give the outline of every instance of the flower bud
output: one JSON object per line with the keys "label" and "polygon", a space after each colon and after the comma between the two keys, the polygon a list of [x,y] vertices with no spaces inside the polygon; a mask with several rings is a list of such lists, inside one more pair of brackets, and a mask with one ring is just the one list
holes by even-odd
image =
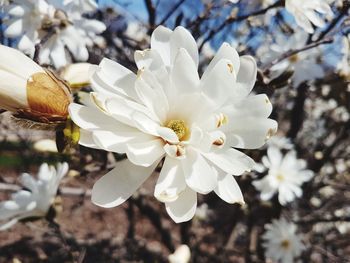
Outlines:
{"label": "flower bud", "polygon": [[68,106],[72,101],[72,96],[68,84],[63,80],[59,78],[52,72],[41,67],[22,53],[12,48],[0,45],[0,108],[11,111],[20,117],[40,122],[46,123],[66,120],[68,115]]}

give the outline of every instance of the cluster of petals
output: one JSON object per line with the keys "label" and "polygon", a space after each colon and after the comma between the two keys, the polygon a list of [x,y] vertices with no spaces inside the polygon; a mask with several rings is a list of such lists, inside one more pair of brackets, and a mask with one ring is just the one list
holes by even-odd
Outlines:
{"label": "cluster of petals", "polygon": [[46,39],[41,47],[39,55],[39,60],[40,64],[53,64],[57,69],[69,63],[68,55],[65,49],[67,48],[77,61],[86,61],[89,57],[87,46],[92,46],[97,37],[97,35],[105,30],[105,26],[102,22],[92,19],[88,19],[83,16],[83,13],[90,12],[97,8],[97,4],[92,0],[72,0],[68,1],[46,0],[14,0],[9,5],[4,7],[5,19],[7,26],[4,33],[6,37],[19,39],[18,44],[18,49],[33,57],[35,50],[35,45],[39,43],[42,39]]}
{"label": "cluster of petals", "polygon": [[260,172],[262,172],[268,168],[268,174],[260,180],[253,181],[253,185],[261,192],[261,200],[270,200],[277,192],[280,205],[285,205],[293,200],[297,197],[301,197],[302,193],[301,185],[305,182],[309,181],[315,174],[310,170],[306,169],[306,161],[302,159],[297,159],[295,150],[290,150],[284,156],[279,149],[274,146],[270,146],[267,150],[267,156],[262,157],[262,164],[256,164],[255,169]]}
{"label": "cluster of petals", "polygon": [[263,245],[265,248],[265,254],[266,258],[272,259],[276,262],[287,263],[291,263],[296,262],[295,258],[299,256],[305,248],[304,244],[302,242],[302,236],[296,233],[298,227],[293,223],[288,222],[284,217],[279,219],[274,219],[271,224],[265,225],[266,232],[264,233],[262,237],[264,241]]}
{"label": "cluster of petals", "polygon": [[56,168],[45,163],[40,166],[37,180],[27,173],[22,174],[20,179],[24,189],[12,194],[11,200],[0,202],[0,231],[9,228],[20,220],[25,218],[40,217],[45,217],[49,209],[53,203],[57,193],[58,187],[62,179],[66,174],[68,170],[68,163],[59,163]]}
{"label": "cluster of petals", "polygon": [[194,216],[197,204],[197,193],[206,194],[213,191],[227,203],[244,203],[240,188],[232,175],[240,175],[254,167],[254,160],[235,148],[246,149],[260,148],[277,129],[277,122],[268,118],[272,110],[272,106],[266,95],[249,95],[256,81],[257,68],[255,60],[249,56],[241,56],[227,43],[223,43],[200,79],[197,71],[199,58],[196,42],[190,33],[183,27],[178,27],[173,31],[160,25],[153,33],[151,39],[151,49],[136,51],[134,57],[138,70],[136,74],[119,64],[104,58],[91,78],[92,89],[91,100],[84,105],[71,104],[69,109],[72,120],[81,128],[80,145],[120,153],[126,153],[128,159],[123,161],[107,174],[97,181],[93,188],[92,199],[94,203],[103,207],[113,207],[122,203],[133,194],[161,163],[162,167],[155,188],[154,195],[159,201],[164,202],[168,213],[174,221],[181,222],[189,220]]}
{"label": "cluster of petals", "polygon": [[286,0],[285,7],[288,12],[293,15],[298,26],[302,27],[305,31],[309,33],[313,33],[314,31],[313,24],[317,27],[325,27],[325,22],[323,18],[321,18],[320,14],[330,17],[334,15],[329,5],[326,0]]}

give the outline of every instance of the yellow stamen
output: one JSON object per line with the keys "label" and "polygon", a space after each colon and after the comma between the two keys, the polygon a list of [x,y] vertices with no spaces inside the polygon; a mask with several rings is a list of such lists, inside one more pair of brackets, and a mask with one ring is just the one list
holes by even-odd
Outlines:
{"label": "yellow stamen", "polygon": [[218,115],[217,116],[217,128],[222,127],[220,126],[224,125],[228,123],[228,118],[225,114],[221,113]]}
{"label": "yellow stamen", "polygon": [[283,180],[284,182],[284,176],[282,174],[278,174],[276,177],[278,181],[282,182]]}
{"label": "yellow stamen", "polygon": [[290,247],[290,243],[289,240],[283,240],[281,243],[281,247],[284,249],[288,249]]}
{"label": "yellow stamen", "polygon": [[167,123],[166,127],[172,129],[175,133],[177,136],[179,140],[181,140],[185,138],[188,132],[188,129],[184,121],[182,120],[178,120],[174,119],[176,120],[171,120]]}

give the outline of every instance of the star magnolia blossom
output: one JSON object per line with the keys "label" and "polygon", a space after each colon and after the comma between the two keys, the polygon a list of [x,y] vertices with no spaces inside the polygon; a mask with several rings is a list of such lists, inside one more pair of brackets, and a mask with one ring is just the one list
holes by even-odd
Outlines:
{"label": "star magnolia blossom", "polygon": [[305,182],[309,181],[313,176],[313,171],[305,169],[307,164],[304,160],[296,158],[295,150],[289,151],[284,157],[278,148],[270,146],[267,151],[267,156],[262,157],[262,164],[258,164],[254,167],[261,173],[265,168],[268,168],[268,174],[260,180],[254,181],[253,184],[261,193],[261,199],[266,200],[271,199],[274,194],[278,192],[278,200],[281,205],[285,205],[289,202],[293,201],[296,197],[300,197],[302,193],[301,185]]}
{"label": "star magnolia blossom", "polygon": [[261,147],[265,142],[277,129],[277,122],[268,118],[273,108],[266,95],[248,96],[254,85],[256,79],[257,69],[254,59],[248,55],[240,57],[234,48],[224,42],[200,80],[197,72],[198,62],[198,54],[196,42],[189,32],[182,27],[178,27],[173,31],[161,26],[153,32],[151,39],[151,49],[135,52],[135,59],[138,69],[137,75],[119,64],[104,58],[91,80],[92,86],[96,92],[92,94],[93,107],[71,104],[69,109],[72,119],[81,129],[80,145],[126,154],[128,159],[100,179],[93,187],[92,200],[95,204],[105,207],[117,206],[126,200],[146,179],[164,158],[164,162],[154,192],[155,197],[165,204],[168,213],[174,221],[179,222],[190,220],[195,212],[197,201],[197,193],[206,194],[214,190],[222,199],[230,203],[243,203],[243,197],[239,187],[232,175],[240,175],[253,167],[254,161],[243,153],[233,148],[253,149]]}
{"label": "star magnolia blossom", "polygon": [[265,225],[266,232],[264,233],[262,237],[264,241],[263,245],[265,248],[265,257],[283,263],[291,263],[295,262],[294,258],[298,257],[305,248],[303,244],[301,235],[296,234],[297,227],[295,224],[287,222],[285,218],[280,218],[282,219],[272,221],[272,224]]}
{"label": "star magnolia blossom", "polygon": [[[324,68],[319,64],[318,57],[322,51],[322,50],[314,48],[306,51],[300,52],[276,64],[269,69],[270,75],[272,79],[277,77],[290,68],[294,71],[292,78],[293,86],[298,87],[303,81],[315,81],[315,79],[324,78]],[[297,31],[292,36],[287,38],[281,34],[274,37],[274,43],[269,43],[261,46],[257,52],[263,64],[267,64],[273,61],[290,50],[302,48],[306,45],[308,38],[308,34],[303,31]]]}
{"label": "star magnolia blossom", "polygon": [[189,262],[191,257],[191,253],[189,248],[187,245],[183,244],[176,249],[174,253],[169,255],[168,257],[169,263],[187,263]]}
{"label": "star magnolia blossom", "polygon": [[314,29],[312,25],[313,24],[318,27],[322,27],[325,26],[325,22],[317,13],[323,14],[330,17],[334,15],[330,7],[325,0],[286,0],[285,7],[287,11],[293,15],[295,19],[297,24],[304,29],[307,33],[313,33]]}
{"label": "star magnolia blossom", "polygon": [[45,217],[56,196],[59,184],[68,171],[68,163],[58,163],[56,170],[53,166],[49,166],[45,163],[40,166],[38,174],[38,179],[36,180],[30,175],[26,173],[22,174],[21,179],[22,184],[27,190],[21,190],[13,194],[12,195],[12,200],[0,202],[0,222],[5,221],[5,223],[0,224],[0,231],[10,227],[20,220],[25,218],[36,217]]}
{"label": "star magnolia blossom", "polygon": [[70,90],[66,82],[57,77],[54,73],[41,67],[29,58],[19,51],[15,49],[0,45],[0,108],[11,111],[22,117],[41,122],[62,121],[66,120],[68,113],[68,106],[72,100]]}
{"label": "star magnolia blossom", "polygon": [[54,32],[42,46],[39,55],[39,60],[40,64],[47,64],[52,63],[57,69],[69,63],[65,49],[68,48],[75,60],[82,61],[86,61],[89,55],[86,46],[92,46],[97,37],[96,35],[105,30],[105,25],[100,21],[84,18],[81,14],[95,10],[97,7],[96,3],[89,0],[73,0],[69,1],[43,0],[34,1],[30,0],[14,0],[13,3],[6,7],[5,12],[9,19],[5,22],[8,26],[4,32],[7,37],[11,38],[15,38],[19,37],[18,48],[25,53],[32,56],[34,55],[35,45],[52,32]]}

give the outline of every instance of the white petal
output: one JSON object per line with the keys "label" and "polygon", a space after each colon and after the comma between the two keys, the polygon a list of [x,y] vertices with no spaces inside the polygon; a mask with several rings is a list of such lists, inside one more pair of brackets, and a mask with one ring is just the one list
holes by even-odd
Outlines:
{"label": "white petal", "polygon": [[[1,61],[0,64],[0,109],[5,109],[11,111],[15,111],[19,109],[25,109],[29,107],[27,99],[27,89],[26,91],[27,80],[23,78],[9,72],[5,71],[1,69]],[[0,58],[2,54],[0,47]]]}
{"label": "white petal", "polygon": [[56,39],[51,48],[50,57],[56,69],[63,67],[67,64],[67,60],[65,48],[64,44],[62,43],[60,39]]}
{"label": "white petal", "polygon": [[[272,105],[268,98],[265,94],[258,94],[260,95],[255,95],[249,96],[233,106],[233,107],[229,108],[232,109],[231,112],[227,113],[230,122],[231,117],[234,123],[235,121],[236,118],[249,117],[257,117],[266,118],[271,114],[272,110]],[[233,126],[235,124],[233,123],[232,123]]]}
{"label": "white petal", "polygon": [[145,166],[147,167],[151,165],[157,160],[162,157],[165,153],[164,148],[163,150],[164,142],[160,139],[155,139],[153,140],[149,140],[142,142],[132,143],[128,143],[127,146],[127,155],[130,161],[136,165]]}
{"label": "white petal", "polygon": [[134,112],[132,115],[132,119],[134,126],[138,129],[143,132],[151,135],[158,136],[158,130],[160,127],[159,123],[149,118],[149,116],[142,112]]}
{"label": "white petal", "polygon": [[197,196],[196,192],[187,187],[185,191],[183,191],[175,201],[171,202],[167,202],[165,203],[166,207],[166,210],[170,217],[177,223],[185,222],[191,220],[193,217],[195,213],[197,205]]}
{"label": "white petal", "polygon": [[229,60],[232,64],[233,65],[233,69],[236,75],[238,74],[240,66],[240,61],[239,56],[236,50],[227,43],[226,42],[221,45],[221,46],[214,57],[209,64],[200,80],[204,82],[211,72],[212,70],[215,66],[221,59],[225,59]]}
{"label": "white petal", "polygon": [[[197,70],[198,65],[199,61],[198,48],[195,40],[191,34],[188,30],[181,26],[177,26],[174,31],[170,37],[170,45],[171,63],[175,63],[174,62],[180,49],[184,48],[192,59],[196,69]],[[183,64],[186,65],[188,64]]]}
{"label": "white petal", "polygon": [[44,72],[44,70],[37,64],[21,52],[15,49],[2,45],[0,45],[0,70],[3,70],[9,72],[22,78],[27,79],[35,73],[40,72]]}
{"label": "white petal", "polygon": [[213,68],[204,82],[201,80],[201,87],[203,92],[215,103],[216,107],[219,107],[225,103],[229,98],[229,94],[233,92],[234,86],[235,81],[236,83],[236,74],[233,69],[233,65],[231,61],[226,59],[221,59]]}
{"label": "white petal", "polygon": [[141,142],[147,140],[153,140],[155,137],[142,133],[135,129],[130,127],[129,131],[128,129],[122,130],[122,129],[111,132],[112,131],[106,131],[98,130],[93,132],[93,139],[96,144],[101,148],[110,151],[120,153],[125,153],[127,150],[127,143],[132,143]]}
{"label": "white petal", "polygon": [[215,190],[215,193],[223,200],[231,204],[236,203],[244,204],[244,199],[240,188],[235,179],[232,175],[228,174],[221,173],[218,177],[218,185]]}
{"label": "white petal", "polygon": [[177,160],[170,157],[166,157],[161,171],[155,187],[154,195],[159,201],[163,202],[167,202],[176,200],[181,192],[185,191],[186,185],[185,178],[183,172],[180,161]]}
{"label": "white petal", "polygon": [[79,144],[86,147],[91,148],[97,149],[101,149],[101,147],[96,144],[93,138],[93,133],[89,131],[82,129],[80,129],[80,133]]}
{"label": "white petal", "polygon": [[245,172],[250,170],[254,167],[255,163],[252,159],[243,153],[239,151],[232,148],[228,148],[230,149],[223,149],[215,152],[207,153],[202,154],[221,169],[227,173],[235,175],[240,175]]}
{"label": "white petal", "polygon": [[163,26],[158,26],[153,32],[151,38],[151,48],[157,51],[161,57],[165,65],[171,66],[170,65],[170,36],[172,35],[172,31],[169,29]]}
{"label": "white petal", "polygon": [[240,59],[240,66],[239,71],[237,75],[237,88],[242,92],[246,92],[248,95],[253,88],[256,81],[257,73],[257,67],[256,62],[254,58],[250,56],[241,56]]}
{"label": "white petal", "polygon": [[171,78],[176,90],[179,94],[183,94],[197,92],[199,88],[199,78],[197,70],[192,58],[190,57],[188,53],[185,49],[181,48],[178,52],[174,62],[174,65],[171,74]]}
{"label": "white petal", "polygon": [[109,208],[117,206],[121,204],[129,198],[142,184],[149,176],[154,170],[158,163],[154,163],[153,165],[146,168],[132,164],[129,160],[125,160],[118,163],[116,167],[111,171],[99,179],[94,185],[92,191],[92,202],[97,205],[102,207]]}
{"label": "white petal", "polygon": [[150,71],[154,71],[160,68],[163,64],[163,63],[162,59],[157,50],[152,49],[145,49],[147,50],[139,51],[140,50],[135,51],[134,56],[135,62],[138,68],[139,69],[146,68],[150,70]]}
{"label": "white petal", "polygon": [[80,128],[88,130],[103,129],[114,129],[123,124],[120,124],[112,118],[96,108],[80,105],[75,103],[71,103],[68,109],[71,117],[74,123],[78,125]]}
{"label": "white petal", "polygon": [[259,148],[265,144],[268,139],[277,131],[277,122],[273,120],[269,119],[258,118],[252,117],[243,117],[231,120],[232,125],[229,130],[226,134],[227,142],[230,146],[237,148],[248,149],[255,149]]}
{"label": "white petal", "polygon": [[269,147],[267,150],[267,155],[269,159],[272,168],[273,167],[279,167],[282,161],[282,154],[278,148],[274,147]]}
{"label": "white petal", "polygon": [[202,155],[195,150],[191,149],[187,149],[186,158],[182,159],[182,167],[184,172],[187,185],[194,190],[202,194],[206,194],[212,191],[217,185],[217,179],[216,174],[212,168],[208,163],[203,157]]}
{"label": "white petal", "polygon": [[6,37],[11,38],[15,38],[19,36],[23,33],[23,27],[24,27],[23,23],[24,23],[23,19],[16,19],[5,29],[4,34]]}
{"label": "white petal", "polygon": [[118,63],[106,58],[104,58],[99,65],[99,70],[94,74],[92,78],[92,82],[93,88],[97,91],[101,91],[105,90],[109,92],[127,96],[133,99],[138,99],[134,87],[134,83],[137,76],[131,71]]}

